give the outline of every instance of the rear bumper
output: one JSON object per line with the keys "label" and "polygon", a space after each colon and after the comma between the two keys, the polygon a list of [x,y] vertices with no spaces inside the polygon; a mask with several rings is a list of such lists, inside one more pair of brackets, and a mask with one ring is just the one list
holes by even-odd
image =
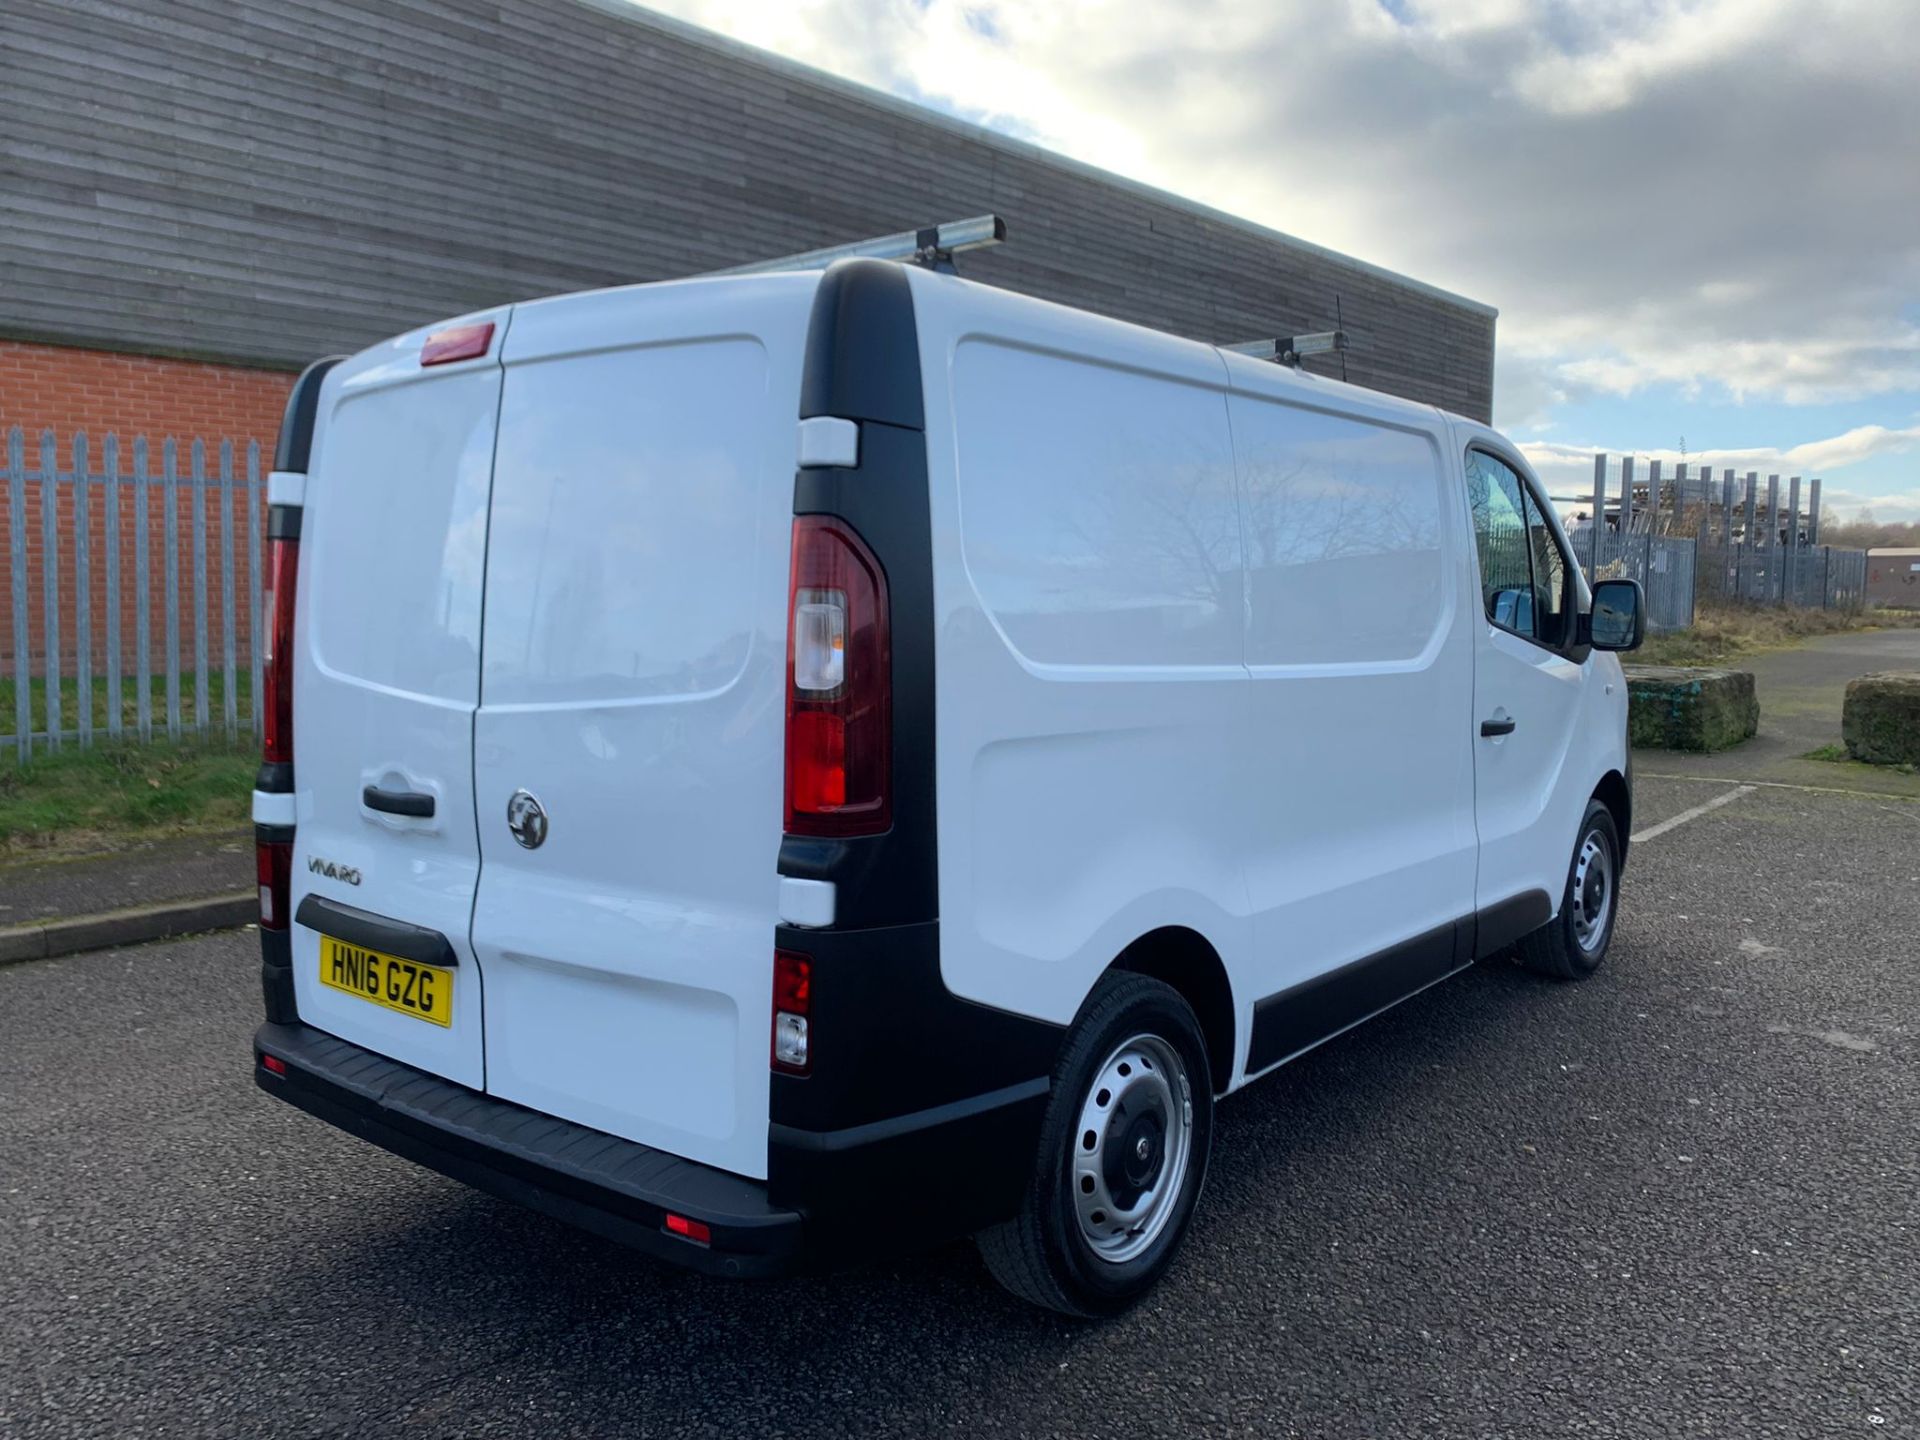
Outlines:
{"label": "rear bumper", "polygon": [[[877,1122],[824,1132],[770,1125],[771,1186],[479,1093],[351,1044],[305,1024],[268,1022],[254,1034],[254,1075],[259,1088],[347,1132],[444,1175],[672,1263],[705,1273],[743,1278],[836,1268],[928,1247],[1006,1218],[1016,1210],[1029,1175],[1049,1086],[1043,1078]],[[669,1213],[707,1226],[711,1240],[701,1245],[666,1230]],[[270,1055],[285,1068],[278,1074],[262,1062]]]}
{"label": "rear bumper", "polygon": [[[800,1267],[806,1222],[797,1210],[775,1207],[760,1183],[498,1100],[354,1046],[306,1025],[266,1023],[255,1033],[255,1075],[258,1087],[354,1135],[452,1178],[677,1265],[712,1274],[742,1277],[775,1275]],[[699,1222],[710,1229],[710,1243],[698,1244],[666,1230],[668,1213]],[[269,1055],[285,1065],[281,1075],[261,1063]]]}

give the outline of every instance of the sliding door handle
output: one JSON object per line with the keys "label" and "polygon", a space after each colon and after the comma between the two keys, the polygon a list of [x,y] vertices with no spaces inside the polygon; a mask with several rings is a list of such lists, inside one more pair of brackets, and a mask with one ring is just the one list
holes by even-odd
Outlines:
{"label": "sliding door handle", "polygon": [[1517,722],[1510,718],[1484,720],[1480,726],[1480,736],[1485,737],[1493,737],[1502,736],[1512,733],[1516,728]]}
{"label": "sliding door handle", "polygon": [[390,789],[368,784],[363,790],[363,803],[369,809],[388,814],[419,818],[431,818],[435,813],[435,797],[429,793]]}

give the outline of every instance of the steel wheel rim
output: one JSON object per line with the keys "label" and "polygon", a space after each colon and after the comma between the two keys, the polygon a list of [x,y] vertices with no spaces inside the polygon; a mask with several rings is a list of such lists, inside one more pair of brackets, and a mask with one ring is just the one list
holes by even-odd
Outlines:
{"label": "steel wheel rim", "polygon": [[1153,1245],[1172,1220],[1191,1160],[1193,1140],[1192,1090],[1186,1067],[1175,1048],[1156,1035],[1140,1034],[1123,1041],[1102,1063],[1084,1097],[1074,1138],[1070,1183],[1079,1233],[1099,1260],[1118,1265],[1136,1259]]}
{"label": "steel wheel rim", "polygon": [[1611,848],[1599,829],[1586,833],[1576,858],[1570,889],[1574,937],[1581,950],[1589,954],[1596,952],[1605,938],[1612,911],[1615,893],[1614,868]]}

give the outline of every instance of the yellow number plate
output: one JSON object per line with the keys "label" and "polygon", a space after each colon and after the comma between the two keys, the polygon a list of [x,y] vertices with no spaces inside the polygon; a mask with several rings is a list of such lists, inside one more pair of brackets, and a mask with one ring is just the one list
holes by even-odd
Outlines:
{"label": "yellow number plate", "polygon": [[319,980],[326,986],[407,1015],[446,1027],[451,1025],[454,972],[372,950],[323,934],[320,947]]}

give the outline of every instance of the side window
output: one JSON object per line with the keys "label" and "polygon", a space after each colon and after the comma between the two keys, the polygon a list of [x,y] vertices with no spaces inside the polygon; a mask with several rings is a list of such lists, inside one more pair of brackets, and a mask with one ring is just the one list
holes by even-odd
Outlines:
{"label": "side window", "polygon": [[1526,504],[1536,606],[1534,614],[1536,637],[1545,644],[1559,648],[1567,639],[1567,615],[1568,567],[1550,524],[1543,515],[1531,490],[1523,492]]}
{"label": "side window", "polygon": [[1466,469],[1486,612],[1493,624],[1553,648],[1564,642],[1567,619],[1568,566],[1553,533],[1535,499],[1512,468],[1490,454],[1470,450]]}

